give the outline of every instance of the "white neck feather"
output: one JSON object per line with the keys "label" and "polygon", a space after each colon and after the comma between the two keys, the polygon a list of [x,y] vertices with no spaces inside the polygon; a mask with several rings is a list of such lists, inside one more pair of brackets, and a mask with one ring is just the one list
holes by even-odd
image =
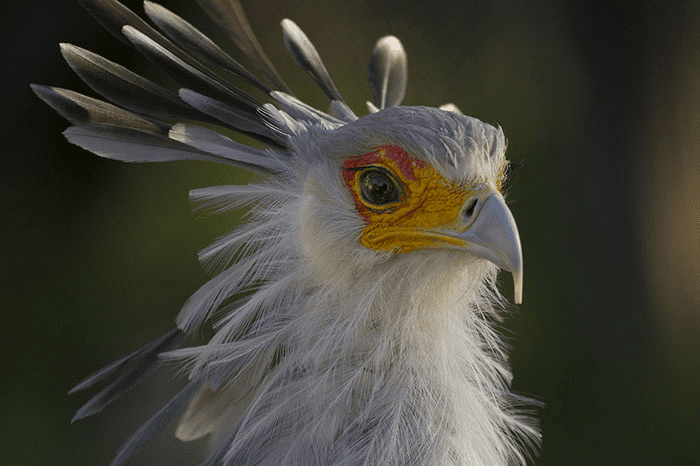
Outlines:
{"label": "white neck feather", "polygon": [[390,260],[355,278],[351,286],[318,287],[308,294],[288,333],[288,351],[278,372],[271,382],[272,389],[264,390],[249,417],[250,441],[265,436],[280,444],[269,451],[285,451],[284,457],[266,458],[276,464],[317,464],[308,458],[318,458],[318,464],[419,465],[503,465],[523,462],[516,444],[518,432],[528,432],[529,428],[511,412],[512,397],[506,389],[510,374],[505,366],[498,336],[490,328],[492,291],[480,288],[479,283],[493,283],[496,268],[482,260],[464,267],[464,259],[445,253],[425,252]]}

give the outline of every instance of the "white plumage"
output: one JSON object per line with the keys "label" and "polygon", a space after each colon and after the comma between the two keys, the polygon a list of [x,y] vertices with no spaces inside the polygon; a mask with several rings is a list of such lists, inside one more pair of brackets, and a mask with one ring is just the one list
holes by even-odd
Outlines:
{"label": "white plumage", "polygon": [[[368,105],[371,114],[358,118],[342,100],[311,43],[292,21],[283,20],[284,40],[293,55],[332,100],[329,113],[311,108],[291,95],[258,46],[236,1],[200,0],[201,5],[221,23],[232,11],[238,20],[227,29],[273,84],[258,80],[186,22],[160,6],[146,1],[146,13],[171,39],[165,38],[114,0],[83,1],[87,9],[112,32],[126,40],[183,86],[177,95],[102,58],[72,45],[61,46],[67,61],[85,81],[117,106],[54,87],[33,86],[38,95],[75,124],[65,132],[71,142],[99,155],[127,161],[207,160],[239,166],[259,174],[258,180],[246,186],[222,186],[195,190],[190,195],[197,208],[218,212],[251,205],[248,221],[200,252],[200,261],[216,275],[186,302],[176,320],[177,328],[145,347],[89,377],[73,390],[83,390],[121,370],[122,374],[76,413],[77,419],[98,412],[152,372],[164,360],[179,362],[190,383],[123,446],[112,464],[121,464],[186,406],[175,435],[184,441],[209,436],[213,450],[205,465],[499,465],[525,463],[528,448],[540,438],[532,421],[518,412],[524,400],[508,392],[510,376],[505,350],[493,324],[504,304],[495,286],[498,266],[513,272],[517,301],[521,300],[522,264],[517,228],[500,191],[508,173],[502,130],[461,114],[454,108],[401,107],[406,81],[406,56],[397,38],[382,38],[373,52],[370,74],[375,103]],[[265,150],[245,146],[213,130],[191,123],[164,123],[170,119],[211,123],[247,134],[269,144]],[[209,70],[203,63],[252,82],[273,101],[262,105]],[[203,346],[179,349],[186,335],[194,335],[203,325],[212,325],[217,333]]]}

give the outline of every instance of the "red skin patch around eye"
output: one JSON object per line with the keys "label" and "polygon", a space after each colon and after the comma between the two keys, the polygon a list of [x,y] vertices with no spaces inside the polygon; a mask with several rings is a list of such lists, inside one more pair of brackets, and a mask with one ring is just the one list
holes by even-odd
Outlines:
{"label": "red skin patch around eye", "polygon": [[372,152],[354,157],[348,158],[343,165],[343,176],[346,186],[350,187],[350,185],[356,174],[353,169],[372,165],[381,164],[387,159],[392,160],[396,165],[405,179],[409,181],[415,181],[414,168],[425,168],[425,163],[412,157],[404,150],[400,146],[387,145],[383,145],[378,147]]}

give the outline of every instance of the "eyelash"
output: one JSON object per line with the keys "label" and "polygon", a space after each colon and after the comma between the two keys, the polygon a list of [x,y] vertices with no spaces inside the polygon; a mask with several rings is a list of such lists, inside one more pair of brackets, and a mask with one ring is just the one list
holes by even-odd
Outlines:
{"label": "eyelash", "polygon": [[525,163],[525,159],[521,158],[518,162],[507,161],[507,165],[503,175],[503,179],[500,191],[502,192],[506,192],[510,189],[513,175],[516,169],[522,167]]}

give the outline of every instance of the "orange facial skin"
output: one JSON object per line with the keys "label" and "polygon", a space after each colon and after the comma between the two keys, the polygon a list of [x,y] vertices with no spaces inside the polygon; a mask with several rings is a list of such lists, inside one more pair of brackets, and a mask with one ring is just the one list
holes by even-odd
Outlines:
{"label": "orange facial skin", "polygon": [[[398,146],[385,145],[377,147],[375,151],[347,159],[343,166],[343,180],[353,195],[356,206],[366,225],[361,236],[361,243],[367,247],[382,252],[394,252],[403,253],[448,244],[461,245],[463,240],[447,234],[441,234],[441,229],[454,231],[462,226],[458,218],[461,210],[467,199],[477,192],[448,181],[434,169],[422,161],[414,158]],[[379,206],[368,204],[361,196],[359,190],[359,181],[362,169],[366,167],[381,167],[389,171],[401,182],[403,189],[403,196],[396,202]]]}

